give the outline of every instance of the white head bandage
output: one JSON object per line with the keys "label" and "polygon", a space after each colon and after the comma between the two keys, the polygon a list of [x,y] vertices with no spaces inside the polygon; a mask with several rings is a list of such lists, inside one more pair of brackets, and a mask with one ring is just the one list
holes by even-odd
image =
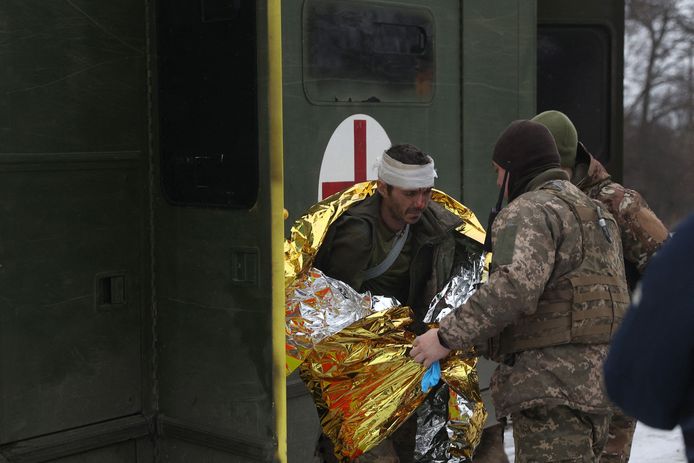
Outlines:
{"label": "white head bandage", "polygon": [[394,159],[385,152],[380,159],[378,170],[378,178],[387,184],[400,188],[408,190],[422,188],[429,188],[434,186],[434,179],[438,177],[434,167],[434,160],[429,156],[430,163],[422,165],[405,164]]}

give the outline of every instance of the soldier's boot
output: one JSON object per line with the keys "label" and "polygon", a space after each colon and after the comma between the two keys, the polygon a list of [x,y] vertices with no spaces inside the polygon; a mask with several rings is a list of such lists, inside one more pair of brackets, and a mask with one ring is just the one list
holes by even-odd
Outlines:
{"label": "soldier's boot", "polygon": [[473,463],[510,463],[505,452],[503,439],[504,431],[504,425],[499,423],[484,429],[482,435],[480,443],[475,451],[473,458]]}

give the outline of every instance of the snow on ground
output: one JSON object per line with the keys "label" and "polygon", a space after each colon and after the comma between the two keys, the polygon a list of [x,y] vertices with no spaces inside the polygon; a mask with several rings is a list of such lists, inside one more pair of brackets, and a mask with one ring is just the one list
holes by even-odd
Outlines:
{"label": "snow on ground", "polygon": [[678,427],[671,431],[665,431],[652,428],[638,422],[633,443],[630,463],[686,463],[686,459],[683,440],[680,428]]}
{"label": "snow on ground", "polygon": [[[686,463],[682,436],[679,426],[671,431],[665,431],[651,428],[639,422],[637,425],[633,443],[631,457],[628,463]],[[507,429],[505,435],[505,448],[510,460],[513,461],[515,455],[513,442],[512,431]]]}

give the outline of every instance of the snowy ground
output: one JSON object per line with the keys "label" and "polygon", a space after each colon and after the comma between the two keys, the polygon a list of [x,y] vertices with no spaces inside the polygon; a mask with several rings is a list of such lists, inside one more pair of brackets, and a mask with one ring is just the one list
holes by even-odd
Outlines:
{"label": "snowy ground", "polygon": [[[681,432],[679,427],[671,431],[664,431],[651,428],[638,422],[634,438],[631,456],[629,463],[686,463],[686,458],[684,452],[684,446]],[[506,452],[509,456],[510,461],[513,461],[514,455],[513,439],[511,430],[506,430],[505,439]]]}

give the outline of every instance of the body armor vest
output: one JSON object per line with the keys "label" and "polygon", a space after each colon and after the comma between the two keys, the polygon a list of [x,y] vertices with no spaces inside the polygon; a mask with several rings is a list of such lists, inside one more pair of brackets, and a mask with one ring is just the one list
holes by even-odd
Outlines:
{"label": "body armor vest", "polygon": [[603,212],[598,203],[575,191],[564,189],[556,182],[550,182],[541,188],[560,199],[569,207],[579,224],[582,239],[580,264],[572,271],[549,282],[539,300],[536,312],[525,316],[502,332],[498,341],[499,354],[504,355],[527,350],[572,343],[608,343],[623,317],[629,304],[629,294],[625,279],[619,230],[613,217]]}

